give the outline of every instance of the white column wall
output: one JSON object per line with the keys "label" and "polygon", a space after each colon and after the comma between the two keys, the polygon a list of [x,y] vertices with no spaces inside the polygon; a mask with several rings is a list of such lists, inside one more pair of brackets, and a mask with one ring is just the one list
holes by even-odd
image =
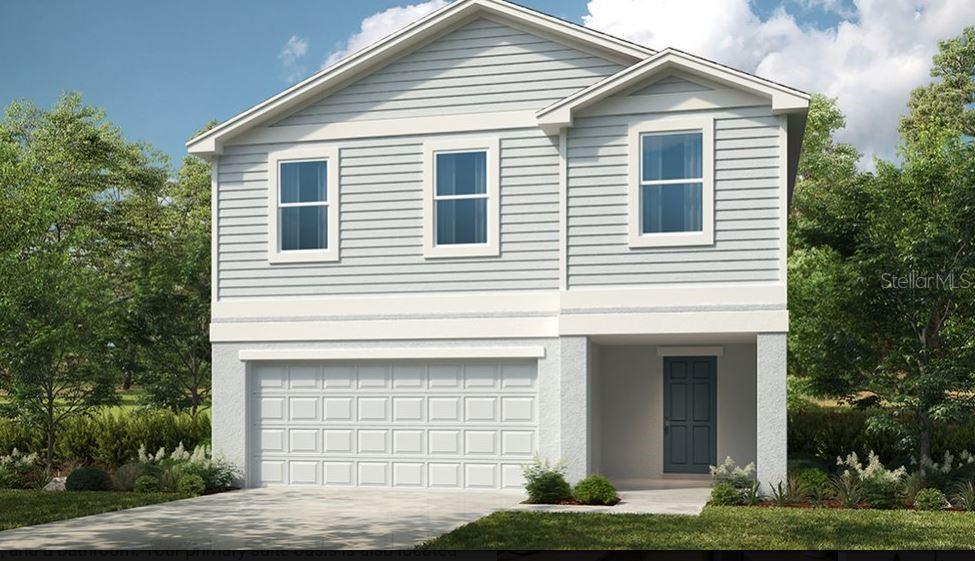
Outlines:
{"label": "white column wall", "polygon": [[565,461],[567,466],[566,476],[571,484],[588,475],[590,470],[589,429],[589,401],[588,394],[589,342],[587,337],[573,337],[560,337],[561,383],[561,459]]}
{"label": "white column wall", "polygon": [[787,414],[786,393],[787,337],[786,333],[758,333],[757,338],[757,451],[756,465],[758,479],[764,491],[768,492],[769,486],[785,480],[787,476]]}

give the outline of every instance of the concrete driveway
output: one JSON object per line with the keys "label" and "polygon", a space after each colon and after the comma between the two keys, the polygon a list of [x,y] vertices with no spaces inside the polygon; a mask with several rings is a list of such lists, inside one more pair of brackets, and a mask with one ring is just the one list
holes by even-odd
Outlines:
{"label": "concrete driveway", "polygon": [[0,549],[118,549],[269,549],[408,548],[493,512],[514,507],[524,498],[519,492],[473,492],[305,489],[265,489],[244,490],[183,500],[0,532]]}

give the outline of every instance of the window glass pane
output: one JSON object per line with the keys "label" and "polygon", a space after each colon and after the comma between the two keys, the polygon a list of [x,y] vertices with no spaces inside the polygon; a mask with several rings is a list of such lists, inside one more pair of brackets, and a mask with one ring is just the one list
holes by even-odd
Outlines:
{"label": "window glass pane", "polygon": [[317,202],[326,201],[327,161],[311,161],[309,162],[285,162],[280,165],[280,186],[281,192],[280,203],[311,202]]}
{"label": "window glass pane", "polygon": [[436,244],[440,245],[461,244],[486,243],[487,225],[487,199],[482,198],[474,199],[440,200],[436,203],[437,232]]}
{"label": "window glass pane", "polygon": [[280,208],[281,248],[283,250],[327,249],[327,219],[326,206],[301,206]]}
{"label": "window glass pane", "polygon": [[642,186],[642,233],[685,232],[702,231],[702,184],[698,182],[677,184]]}
{"label": "window glass pane", "polygon": [[436,192],[438,196],[482,194],[486,193],[486,152],[446,153],[436,154]]}
{"label": "window glass pane", "polygon": [[642,180],[698,179],[702,177],[702,132],[694,133],[652,134],[642,136]]}

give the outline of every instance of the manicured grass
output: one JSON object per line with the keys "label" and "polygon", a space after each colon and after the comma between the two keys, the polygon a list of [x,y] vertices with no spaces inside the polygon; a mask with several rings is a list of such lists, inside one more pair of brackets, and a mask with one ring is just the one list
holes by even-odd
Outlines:
{"label": "manicured grass", "polygon": [[0,490],[0,530],[4,530],[106,512],[165,502],[187,497],[177,493],[142,493],[105,491],[101,492],[52,492],[25,490]]}
{"label": "manicured grass", "polygon": [[975,549],[975,513],[820,509],[725,507],[707,507],[700,516],[643,515],[579,513],[497,512],[421,545],[425,549],[491,549],[514,550],[570,549]]}

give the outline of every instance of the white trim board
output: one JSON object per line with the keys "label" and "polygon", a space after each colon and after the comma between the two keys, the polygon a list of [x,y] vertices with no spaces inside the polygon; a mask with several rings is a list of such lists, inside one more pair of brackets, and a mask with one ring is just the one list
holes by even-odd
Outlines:
{"label": "white trim board", "polygon": [[723,356],[723,346],[685,346],[663,347],[657,347],[657,356],[662,357],[685,356]]}
{"label": "white trim board", "polygon": [[476,359],[499,358],[545,358],[545,350],[544,346],[508,346],[504,347],[444,347],[434,348],[412,347],[349,348],[327,349],[243,349],[237,354],[240,361],[321,360],[381,360],[404,359]]}

